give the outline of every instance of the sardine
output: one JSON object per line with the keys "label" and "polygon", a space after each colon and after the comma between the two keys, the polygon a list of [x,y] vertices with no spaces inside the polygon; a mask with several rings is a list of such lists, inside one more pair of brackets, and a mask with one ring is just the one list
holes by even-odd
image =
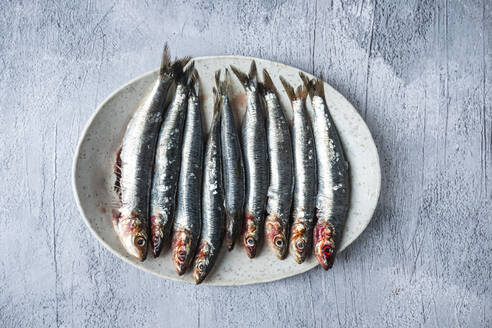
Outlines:
{"label": "sardine", "polygon": [[201,283],[212,269],[220,250],[224,236],[225,219],[224,216],[224,194],[222,177],[221,156],[221,134],[220,112],[215,88],[216,100],[212,125],[207,141],[205,149],[203,178],[202,201],[202,229],[200,241],[195,259],[193,276],[196,284]]}
{"label": "sardine", "polygon": [[120,206],[119,210],[113,210],[112,217],[114,228],[121,242],[129,254],[142,261],[146,258],[148,246],[148,232],[149,200],[152,176],[152,172],[156,143],[166,106],[166,101],[174,83],[175,65],[170,61],[169,50],[166,44],[163,53],[162,62],[159,75],[151,90],[138,107],[128,125],[121,145],[117,152],[114,170],[116,177],[114,188],[120,198]]}
{"label": "sardine", "polygon": [[295,183],[292,210],[292,222],[290,240],[290,251],[297,263],[303,263],[306,257],[310,255],[312,247],[312,235],[314,223],[314,214],[316,202],[317,181],[315,143],[311,124],[306,112],[305,103],[307,95],[307,89],[300,85],[295,92],[293,88],[284,78],[279,77],[290,99],[293,112],[293,127],[292,132],[295,178]]}
{"label": "sardine", "polygon": [[242,224],[245,193],[244,171],[242,153],[233,113],[230,104],[228,94],[228,88],[230,84],[230,78],[228,69],[225,69],[225,80],[220,82],[220,70],[216,74],[216,79],[219,101],[219,110],[221,114],[221,139],[223,174],[225,197],[225,216],[226,225],[225,242],[229,251],[232,250]]}
{"label": "sardine", "polygon": [[255,257],[262,233],[263,229],[267,192],[269,184],[268,179],[268,168],[267,145],[264,116],[261,106],[257,90],[257,73],[255,61],[253,61],[248,75],[231,66],[232,70],[238,78],[246,91],[247,105],[246,112],[242,126],[241,140],[243,152],[245,175],[245,202],[243,232],[243,242],[246,253],[251,258]]}
{"label": "sardine", "polygon": [[270,182],[266,207],[267,216],[265,222],[265,227],[266,241],[279,259],[284,259],[287,253],[288,247],[289,224],[292,201],[293,185],[293,163],[292,146],[289,123],[287,121],[280,105],[276,88],[270,76],[266,70],[263,70],[264,84],[260,84],[260,92],[263,97],[267,115],[267,135],[269,162]]}
{"label": "sardine", "polygon": [[172,250],[172,258],[175,268],[179,275],[183,274],[193,258],[197,243],[200,236],[201,224],[201,189],[203,145],[202,125],[201,112],[199,98],[199,81],[198,73],[194,71],[192,79],[190,83],[191,87],[188,99],[188,105],[184,130],[181,165],[177,194],[177,198],[176,213],[173,227]]}
{"label": "sardine", "polygon": [[[174,217],[176,189],[179,176],[181,153],[181,147],[183,128],[187,105],[188,85],[188,79],[193,66],[193,62],[189,67],[185,73],[182,68],[176,78],[176,89],[173,100],[167,111],[165,118],[160,131],[156,152],[150,204],[151,217],[150,222],[151,226],[150,228],[152,239],[152,251],[155,257],[159,256],[161,250],[164,243],[168,241]],[[183,67],[187,62],[183,62]]]}
{"label": "sardine", "polygon": [[310,81],[304,74],[299,73],[309,93],[314,111],[314,132],[317,156],[318,178],[318,189],[316,205],[316,217],[317,221],[314,231],[314,252],[321,266],[326,270],[332,267],[342,236],[349,208],[351,186],[350,185],[349,166],[335,125],[325,101],[324,84],[321,80],[314,79]]}

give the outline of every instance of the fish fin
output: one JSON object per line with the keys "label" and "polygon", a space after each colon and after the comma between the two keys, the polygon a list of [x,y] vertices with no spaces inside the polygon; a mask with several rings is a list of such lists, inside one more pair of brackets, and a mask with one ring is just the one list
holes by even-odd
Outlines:
{"label": "fish fin", "polygon": [[243,72],[239,70],[239,69],[232,65],[230,65],[230,67],[232,71],[240,81],[244,88],[247,88],[249,85],[249,77]]}
{"label": "fish fin", "polygon": [[121,202],[121,156],[122,146],[120,146],[117,151],[116,154],[116,159],[115,163],[113,167],[113,171],[116,177],[116,179],[114,185],[114,190],[117,194]]}
{"label": "fish fin", "polygon": [[266,92],[277,94],[278,94],[277,90],[270,75],[266,69],[263,69],[263,76],[264,82],[263,84]]}
{"label": "fish fin", "polygon": [[195,69],[194,68],[192,75],[191,73],[190,86],[190,92],[195,96],[199,96],[200,92],[200,84],[199,80],[200,78],[197,70]]}
{"label": "fish fin", "polygon": [[159,73],[161,77],[168,75],[171,73],[171,66],[172,66],[169,47],[167,43],[165,43],[164,46],[162,55],[162,59]]}
{"label": "fish fin", "polygon": [[121,217],[121,212],[117,209],[112,209],[112,220],[113,226],[116,231],[118,230],[118,223]]}

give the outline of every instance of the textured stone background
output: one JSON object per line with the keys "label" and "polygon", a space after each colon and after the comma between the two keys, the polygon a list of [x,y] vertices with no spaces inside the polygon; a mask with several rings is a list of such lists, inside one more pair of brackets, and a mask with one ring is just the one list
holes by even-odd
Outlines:
{"label": "textured stone background", "polygon": [[[0,14],[0,327],[85,326],[131,326],[201,327],[224,326],[273,327],[291,326],[302,327],[416,327],[492,327],[491,265],[492,261],[492,150],[492,4],[489,0],[475,1],[380,0],[350,1],[200,1],[159,3],[151,1],[85,2],[55,1],[1,1]],[[90,235],[76,208],[71,189],[71,162],[80,132],[95,108],[109,93],[132,78],[158,66],[163,43],[168,40],[175,55],[241,54],[276,60],[323,76],[358,108],[373,134],[380,153],[383,178],[380,202],[372,222],[359,239],[340,256],[334,269],[326,273],[317,268],[303,275],[268,284],[227,288],[194,286],[163,280],[135,269],[113,256]]]}

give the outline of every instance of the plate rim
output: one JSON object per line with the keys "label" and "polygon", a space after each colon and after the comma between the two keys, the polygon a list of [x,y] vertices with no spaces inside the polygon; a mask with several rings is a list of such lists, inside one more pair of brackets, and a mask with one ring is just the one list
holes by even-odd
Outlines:
{"label": "plate rim", "polygon": [[[85,139],[89,129],[96,117],[104,106],[119,93],[130,85],[150,75],[155,74],[160,68],[156,68],[140,75],[123,84],[112,92],[101,102],[97,106],[86,123],[78,138],[77,145],[73,156],[72,165],[72,190],[78,210],[81,215],[83,220],[93,236],[108,250],[122,260],[136,268],[144,271],[158,277],[182,283],[192,284],[192,282],[178,279],[178,277],[166,276],[131,261],[120,254],[101,237],[92,226],[82,205],[77,187],[77,173],[76,169],[81,150],[82,144]],[[355,113],[364,124],[370,136],[370,144],[374,147],[375,151],[377,168],[376,173],[376,183],[375,190],[377,194],[375,204],[369,209],[370,213],[370,219],[362,225],[361,232],[355,238],[349,239],[348,245],[340,250],[341,253],[354,242],[365,230],[372,220],[379,201],[381,188],[381,170],[379,152],[370,129],[356,108],[346,97],[330,84],[323,80],[323,81],[339,94],[353,109]],[[318,267],[316,263],[314,266],[306,266],[306,268],[293,275],[286,274],[259,281],[253,281],[235,282],[224,280],[217,282],[207,282],[205,281],[201,284],[212,286],[238,286],[251,285],[276,281],[299,275]],[[217,56],[205,56],[193,57],[192,60],[228,59],[243,60],[259,60],[282,67],[294,68],[304,73],[311,78],[316,76],[296,67],[272,60],[254,57],[237,55],[221,55]]]}

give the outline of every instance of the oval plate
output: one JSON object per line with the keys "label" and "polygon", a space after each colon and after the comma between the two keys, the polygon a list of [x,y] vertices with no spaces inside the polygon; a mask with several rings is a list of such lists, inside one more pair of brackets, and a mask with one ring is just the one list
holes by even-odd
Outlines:
{"label": "oval plate", "polygon": [[[128,255],[120,243],[113,229],[111,219],[111,210],[118,207],[118,201],[113,189],[114,178],[113,171],[116,150],[120,144],[127,125],[137,105],[157,76],[157,70],[145,74],[123,86],[107,98],[97,109],[82,134],[75,154],[73,166],[73,190],[78,207],[87,225],[96,238],[114,254],[136,267],[165,278],[192,283],[193,279],[189,272],[181,277],[177,275],[171,261],[170,252],[165,249],[158,259],[148,256],[146,261],[141,262]],[[351,104],[337,91],[325,83],[325,94],[328,105],[341,137],[351,168],[352,189],[351,206],[341,246],[341,251],[352,243],[362,232],[370,221],[378,201],[380,189],[380,168],[377,150],[369,130],[360,116]],[[223,247],[218,262],[203,284],[214,285],[243,285],[277,280],[302,273],[311,269],[318,264],[312,255],[305,263],[298,265],[290,255],[283,261],[278,260],[267,247],[263,247],[255,259],[248,259],[240,243],[236,243],[234,250],[228,253]],[[298,69],[278,63],[262,59],[232,56],[194,58],[195,65],[200,75],[205,131],[207,131],[211,120],[213,105],[212,89],[215,71],[233,65],[247,73],[252,59],[256,60],[260,79],[262,69],[266,67],[278,89],[281,103],[289,120],[293,117],[289,100],[279,81],[280,74],[295,87],[301,84]],[[232,107],[241,119],[245,109],[245,94],[236,77],[231,75],[232,83]],[[308,100],[308,112],[312,112]]]}

